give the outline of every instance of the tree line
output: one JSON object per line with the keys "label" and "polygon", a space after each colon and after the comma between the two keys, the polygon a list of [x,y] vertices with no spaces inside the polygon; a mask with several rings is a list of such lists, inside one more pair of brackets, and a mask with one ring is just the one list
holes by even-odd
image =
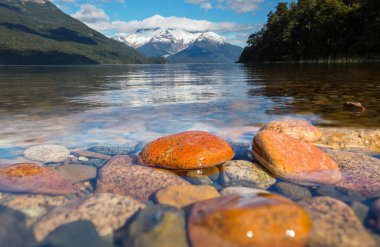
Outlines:
{"label": "tree line", "polygon": [[274,12],[269,12],[267,22],[261,30],[250,35],[245,48],[240,58],[240,62],[247,63],[252,62],[275,61],[336,60],[376,60],[380,58],[380,0],[299,0],[288,3],[282,2],[278,4]]}

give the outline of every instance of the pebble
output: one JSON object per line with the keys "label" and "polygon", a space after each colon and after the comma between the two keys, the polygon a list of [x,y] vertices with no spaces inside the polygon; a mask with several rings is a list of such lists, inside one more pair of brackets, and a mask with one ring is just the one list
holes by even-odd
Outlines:
{"label": "pebble", "polygon": [[254,138],[252,146],[254,156],[259,162],[273,174],[291,182],[304,185],[327,184],[334,184],[342,179],[342,175],[336,163],[325,153],[316,147],[312,145],[294,138],[288,135],[269,130],[262,130]]}
{"label": "pebble", "polygon": [[361,222],[363,224],[364,224],[369,212],[369,207],[366,205],[360,202],[352,202],[350,206],[351,208],[355,213]]}
{"label": "pebble", "polygon": [[0,205],[0,246],[9,247],[32,247],[35,243],[35,239],[32,232],[27,228],[26,223],[26,219],[24,215],[20,212],[14,210]]}
{"label": "pebble", "polygon": [[154,247],[158,246],[173,247],[188,247],[186,236],[184,213],[180,210],[166,205],[154,205],[145,208],[129,221],[127,225],[118,231],[117,235],[119,236],[122,247]]}
{"label": "pebble", "polygon": [[107,160],[111,158],[111,156],[99,153],[93,152],[86,150],[81,150],[73,152],[74,155],[78,157],[84,157],[88,159],[91,158],[95,158],[105,160]]}
{"label": "pebble", "polygon": [[310,241],[308,246],[311,247],[327,246],[332,247],[339,247],[343,246],[348,247],[374,247],[375,244],[373,239],[366,230],[352,209],[344,203],[331,197],[313,197],[315,198],[306,199],[299,202],[310,214],[313,220],[313,230]]}
{"label": "pebble", "polygon": [[204,185],[197,186],[190,185],[186,186],[171,186],[163,189],[159,191],[155,194],[155,198],[158,203],[173,206],[179,208],[185,207],[196,202],[213,198],[220,196],[219,192],[213,187]]}
{"label": "pebble", "polygon": [[225,163],[221,166],[222,173],[221,174],[222,185],[227,187],[234,186],[253,187],[263,189],[267,189],[276,182],[276,179],[274,178],[263,169],[260,164],[247,161],[243,160],[233,160]]}
{"label": "pebble", "polygon": [[193,247],[214,246],[274,246],[293,247],[304,246],[307,244],[311,230],[312,224],[311,220],[307,212],[299,205],[283,197],[273,194],[261,194],[257,195],[247,194],[243,195],[233,194],[196,203],[192,208],[188,222],[188,229],[190,242]]}
{"label": "pebble", "polygon": [[130,196],[138,200],[145,201],[154,193],[159,190],[169,186],[180,185],[189,185],[189,183],[170,171],[159,169],[136,165],[132,164],[132,159],[128,156],[116,156],[107,163],[107,164],[103,166],[99,172],[96,185],[96,193],[101,193],[106,192]]}
{"label": "pebble", "polygon": [[317,190],[317,193],[322,196],[327,196],[332,197],[345,202],[364,201],[366,198],[359,193],[345,188],[339,187],[335,185],[322,185],[324,186],[320,186]]}
{"label": "pebble", "polygon": [[[105,155],[109,156],[122,155],[126,155],[131,153],[134,152],[134,147],[132,147],[128,145],[117,145],[115,146],[95,146],[88,149],[88,151]],[[97,157],[95,158],[99,158],[101,157]]]}
{"label": "pebble", "polygon": [[286,182],[277,182],[275,186],[276,191],[277,191],[281,194],[286,196],[292,199],[297,201],[303,199],[311,198],[312,196],[311,192],[306,188],[298,185]]}
{"label": "pebble", "polygon": [[83,247],[87,246],[96,247],[112,247],[102,239],[97,232],[95,227],[93,223],[89,221],[81,220],[60,226],[46,237],[38,247]]}
{"label": "pebble", "polygon": [[334,160],[338,165],[342,173],[343,179],[336,185],[341,187],[358,192],[366,197],[380,197],[380,160],[370,156],[364,154],[353,152],[338,150],[327,150],[327,152]]}
{"label": "pebble", "polygon": [[265,130],[270,130],[289,135],[293,137],[294,138],[307,142],[314,142],[318,140],[321,136],[321,132],[318,128],[303,120],[291,119],[287,119],[289,120],[275,120],[268,123],[263,126],[260,130],[260,131]]}
{"label": "pebble", "polygon": [[247,187],[226,187],[228,188],[224,188],[220,193],[222,196],[234,194],[243,194],[241,195],[248,194],[257,195],[263,193],[270,193],[269,191],[260,189],[253,188]]}
{"label": "pebble", "polygon": [[105,236],[111,234],[115,230],[123,226],[126,221],[138,210],[145,207],[144,204],[129,197],[106,193],[101,193],[85,198],[77,199],[53,209],[36,223],[34,225],[33,229],[37,240],[41,241],[53,231],[62,225],[80,220],[87,220],[92,222],[101,236]]}
{"label": "pebble", "polygon": [[0,191],[9,192],[38,193],[36,194],[68,194],[72,192],[73,188],[72,183],[63,176],[63,175],[52,168],[47,167],[43,167],[39,165],[31,163],[24,163],[22,164],[17,164],[3,168],[0,168]]}
{"label": "pebble", "polygon": [[52,145],[49,144],[45,145],[41,145],[33,146],[29,148],[24,151],[24,156],[29,159],[31,160],[45,162],[61,162],[65,160],[70,154],[70,152],[66,147],[58,145]]}
{"label": "pebble", "polygon": [[197,169],[217,165],[232,159],[234,155],[234,153],[230,145],[222,139],[209,133],[201,131],[188,131],[160,138],[147,144],[139,155],[142,163],[146,165],[174,169]]}
{"label": "pebble", "polygon": [[95,178],[97,174],[97,171],[95,167],[91,166],[82,165],[76,164],[68,164],[70,165],[65,165],[57,167],[56,170],[62,174],[73,183],[76,183],[89,180]]}

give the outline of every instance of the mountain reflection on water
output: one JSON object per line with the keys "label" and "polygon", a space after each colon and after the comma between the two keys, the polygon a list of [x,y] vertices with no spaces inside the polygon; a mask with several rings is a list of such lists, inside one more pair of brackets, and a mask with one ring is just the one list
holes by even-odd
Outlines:
{"label": "mountain reflection on water", "polygon": [[[123,144],[145,142],[164,135],[191,129],[211,131],[231,141],[247,141],[253,136],[252,132],[261,124],[273,119],[293,117],[306,119],[317,125],[323,126],[352,127],[380,127],[380,117],[380,75],[376,65],[278,65],[246,66],[238,64],[175,64],[169,65],[82,66],[60,66],[0,67],[0,147],[23,147],[35,144],[50,143],[61,144],[72,148],[100,144]],[[361,102],[368,110],[362,114],[348,112],[343,110],[342,105],[347,100]],[[249,135],[240,135],[246,131]]]}

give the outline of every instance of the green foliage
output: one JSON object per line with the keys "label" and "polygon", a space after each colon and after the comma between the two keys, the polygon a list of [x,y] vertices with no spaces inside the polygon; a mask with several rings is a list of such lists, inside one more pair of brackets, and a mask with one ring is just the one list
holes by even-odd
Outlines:
{"label": "green foliage", "polygon": [[298,2],[284,3],[279,3],[276,8],[275,12],[269,13],[267,22],[263,29],[258,32],[252,34],[247,41],[248,46],[244,50],[240,58],[240,62],[283,61],[326,60],[363,59],[368,60],[380,58],[380,0],[298,0]]}
{"label": "green foliage", "polygon": [[17,0],[0,0],[0,64],[117,64],[140,63],[165,62],[146,58],[135,50],[121,43],[108,38],[88,27],[84,24],[59,10],[57,7],[48,1],[44,3],[37,3],[33,1]]}

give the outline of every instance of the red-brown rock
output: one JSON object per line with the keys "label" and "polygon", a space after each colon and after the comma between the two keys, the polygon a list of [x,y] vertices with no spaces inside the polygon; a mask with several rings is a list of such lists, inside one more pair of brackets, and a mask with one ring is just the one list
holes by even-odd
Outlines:
{"label": "red-brown rock", "polygon": [[16,164],[4,168],[0,168],[0,191],[11,192],[23,192],[27,193],[50,194],[69,194],[73,189],[72,183],[63,176],[63,175],[51,168],[43,167],[33,163],[21,163],[20,164]]}
{"label": "red-brown rock", "polygon": [[224,247],[252,247],[271,246],[292,247],[305,246],[308,241],[312,226],[311,220],[307,212],[299,205],[289,200],[275,194],[243,195],[233,194],[196,203],[192,208],[188,223],[189,235],[190,240],[193,247],[213,246]]}
{"label": "red-brown rock", "polygon": [[345,102],[343,105],[346,110],[357,112],[365,112],[366,110],[366,108],[359,102],[353,102],[347,101],[349,102]]}
{"label": "red-brown rock", "polygon": [[141,162],[146,165],[175,169],[197,169],[217,165],[232,159],[235,154],[229,144],[222,139],[209,133],[201,131],[188,131],[160,138],[146,145],[140,154]]}
{"label": "red-brown rock", "polygon": [[318,128],[303,120],[290,119],[288,120],[278,120],[272,121],[263,126],[260,130],[260,131],[265,130],[271,130],[292,136],[294,138],[302,140],[308,142],[312,142],[316,141],[321,137],[321,133],[319,129]]}
{"label": "red-brown rock", "polygon": [[253,153],[257,160],[271,172],[275,175],[283,178],[292,182],[306,185],[321,184],[334,184],[342,179],[342,175],[337,165],[329,156],[319,149],[317,147],[294,138],[288,135],[269,130],[262,130],[254,137],[253,144]]}

